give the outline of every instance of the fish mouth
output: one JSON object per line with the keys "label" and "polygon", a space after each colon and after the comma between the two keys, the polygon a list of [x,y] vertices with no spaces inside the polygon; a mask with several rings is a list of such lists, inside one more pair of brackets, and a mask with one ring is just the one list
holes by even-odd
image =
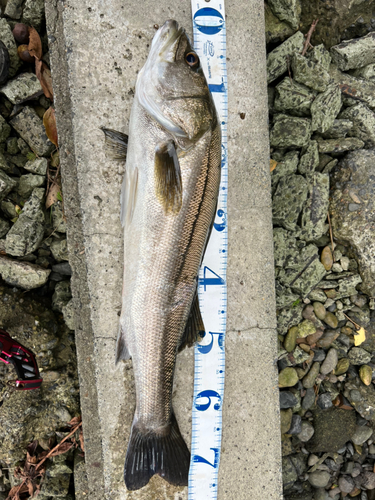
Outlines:
{"label": "fish mouth", "polygon": [[156,55],[156,51],[158,54],[158,56],[168,61],[173,61],[176,54],[181,36],[186,32],[181,26],[181,29],[176,21],[171,19],[167,20],[154,36],[151,46],[150,57],[152,52],[152,56]]}

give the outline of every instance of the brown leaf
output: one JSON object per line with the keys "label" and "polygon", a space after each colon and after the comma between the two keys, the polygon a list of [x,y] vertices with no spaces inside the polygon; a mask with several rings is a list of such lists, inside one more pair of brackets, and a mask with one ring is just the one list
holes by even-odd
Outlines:
{"label": "brown leaf", "polygon": [[77,425],[82,421],[81,416],[76,416],[78,417],[73,417],[68,423],[67,425],[72,426],[73,426],[73,427]]}
{"label": "brown leaf", "polygon": [[50,456],[55,456],[66,453],[68,451],[73,447],[73,444],[71,442],[65,441],[67,442],[61,443],[58,447]]}
{"label": "brown leaf", "polygon": [[43,124],[45,128],[48,139],[57,147],[58,147],[58,138],[57,133],[56,122],[55,111],[53,107],[51,107],[47,109],[48,110],[44,113],[43,120]]}
{"label": "brown leaf", "polygon": [[40,60],[35,59],[35,72],[38,79],[42,87],[45,96],[50,99],[54,99],[53,98],[52,79],[50,70],[48,68],[45,63]]}
{"label": "brown leaf", "polygon": [[79,438],[81,450],[84,452],[85,451],[84,448],[84,440],[82,428],[81,427],[79,434]]}
{"label": "brown leaf", "polygon": [[59,195],[57,194],[61,192],[61,187],[59,181],[55,183],[51,184],[46,197],[46,201],[45,205],[47,210],[50,207],[59,200]]}
{"label": "brown leaf", "polygon": [[34,456],[39,443],[38,444],[38,440],[34,440],[34,441],[30,443],[27,447],[27,452],[32,456]]}
{"label": "brown leaf", "polygon": [[30,55],[34,56],[37,60],[42,58],[42,46],[40,37],[37,31],[33,27],[29,27],[29,41],[28,48]]}
{"label": "brown leaf", "polygon": [[27,480],[28,492],[31,498],[33,496],[34,492],[34,488],[33,484],[31,480]]}
{"label": "brown leaf", "polygon": [[276,167],[278,163],[278,162],[272,159],[270,159],[270,172],[272,172]]}

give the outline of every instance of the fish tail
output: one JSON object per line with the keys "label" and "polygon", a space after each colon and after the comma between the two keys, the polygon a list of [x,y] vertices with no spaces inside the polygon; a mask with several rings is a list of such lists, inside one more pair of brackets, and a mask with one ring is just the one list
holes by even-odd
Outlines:
{"label": "fish tail", "polygon": [[128,490],[138,490],[147,484],[153,475],[158,474],[171,484],[178,486],[186,486],[188,483],[188,477],[190,462],[190,453],[179,429],[176,419],[172,411],[171,422],[167,430],[161,436],[154,432],[141,430],[137,423],[133,423],[132,429],[125,462],[124,473],[125,484]]}

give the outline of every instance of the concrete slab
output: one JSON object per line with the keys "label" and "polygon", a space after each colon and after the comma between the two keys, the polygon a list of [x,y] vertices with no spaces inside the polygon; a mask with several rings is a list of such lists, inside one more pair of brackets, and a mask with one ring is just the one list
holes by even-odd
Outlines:
{"label": "concrete slab", "polygon": [[[90,500],[187,499],[187,488],[173,488],[157,476],[139,492],[127,492],[122,479],[123,464],[134,408],[135,398],[131,360],[116,370],[114,366],[114,350],[121,302],[122,270],[122,232],[119,219],[119,195],[124,165],[108,161],[104,155],[101,125],[126,132],[137,73],[145,61],[156,24],[161,25],[167,18],[174,18],[191,33],[190,1],[184,0],[178,2],[145,0],[140,8],[131,0],[46,0],[46,11],[52,66],[63,180],[64,202],[68,225],[68,241],[73,271],[72,286],[76,309],[76,333],[86,454],[86,468],[90,490]],[[263,2],[256,0],[244,4],[229,0],[226,4],[228,40],[229,120],[229,228],[227,373],[224,404],[223,449],[219,480],[219,500],[237,500],[281,499],[281,462],[277,390],[275,312],[266,83]],[[183,436],[190,442],[193,374],[192,349],[178,355],[174,392],[174,406]],[[245,120],[241,119],[239,113],[245,113]]]}

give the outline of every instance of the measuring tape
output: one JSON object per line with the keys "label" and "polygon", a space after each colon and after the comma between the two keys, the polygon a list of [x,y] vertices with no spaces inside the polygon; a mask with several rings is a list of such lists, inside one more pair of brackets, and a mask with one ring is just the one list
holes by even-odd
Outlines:
{"label": "measuring tape", "polygon": [[227,303],[226,276],[228,240],[227,235],[227,202],[228,180],[227,147],[227,121],[228,113],[226,59],[226,30],[224,2],[219,0],[192,1],[192,9],[194,45],[214,100],[221,126],[222,139],[221,180],[217,210],[213,228],[200,271],[198,285],[199,301],[206,332],[202,341],[195,346],[195,360],[194,393],[192,417],[191,462],[190,466],[188,496],[189,500],[217,499],[218,472],[220,458],[222,427],[222,408],[224,391],[225,363],[224,338],[225,338]]}

